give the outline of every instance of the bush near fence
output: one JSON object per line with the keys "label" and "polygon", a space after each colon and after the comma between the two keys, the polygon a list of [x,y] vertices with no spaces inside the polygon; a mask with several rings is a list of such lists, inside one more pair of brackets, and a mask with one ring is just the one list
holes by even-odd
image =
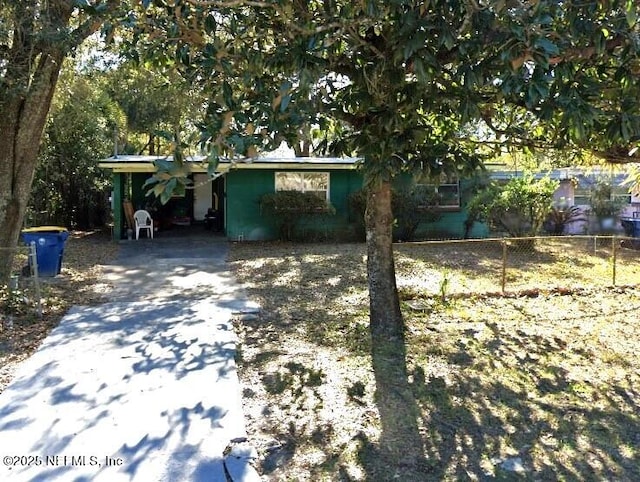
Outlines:
{"label": "bush near fence", "polygon": [[435,241],[395,244],[396,261],[399,265],[410,263],[407,267],[412,275],[398,280],[399,287],[418,291],[426,295],[463,294],[515,293],[530,290],[572,290],[616,286],[640,285],[640,239],[615,236],[551,236],[530,238],[505,238]]}

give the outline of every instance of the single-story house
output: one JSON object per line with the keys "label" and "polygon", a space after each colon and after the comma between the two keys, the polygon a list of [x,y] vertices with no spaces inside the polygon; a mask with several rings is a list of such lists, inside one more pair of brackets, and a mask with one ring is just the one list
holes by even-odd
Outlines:
{"label": "single-story house", "polygon": [[[303,228],[347,240],[352,236],[358,220],[349,205],[349,196],[362,188],[363,179],[355,158],[286,157],[281,156],[259,158],[251,162],[232,163],[222,160],[217,169],[218,177],[211,182],[204,157],[193,157],[188,159],[194,188],[181,195],[172,197],[166,205],[162,205],[152,196],[146,196],[144,184],[155,171],[154,161],[161,157],[144,155],[120,155],[100,160],[99,166],[112,172],[113,191],[111,196],[115,239],[126,239],[125,201],[130,201],[133,209],[149,210],[161,229],[176,225],[204,223],[210,213],[215,213],[215,227],[231,240],[267,240],[277,238],[277,229],[273,220],[264,215],[261,209],[261,196],[280,190],[304,190],[311,186],[315,192],[321,190],[335,209],[335,215],[324,216]],[[429,224],[429,232],[433,237],[462,238],[466,216],[464,209],[464,181],[452,180],[433,187],[440,193],[442,217],[437,221]],[[476,237],[487,236],[486,227],[478,223],[471,234]]]}
{"label": "single-story house", "polygon": [[205,158],[197,157],[187,159],[194,189],[187,189],[183,194],[173,196],[165,206],[152,196],[146,196],[145,182],[155,172],[154,161],[158,156],[119,155],[99,161],[99,166],[112,172],[113,185],[112,200],[114,235],[115,239],[122,239],[126,233],[126,223],[123,202],[130,199],[134,210],[143,209],[149,210],[161,229],[177,225],[204,223],[208,215],[215,214],[214,228],[233,240],[263,240],[276,238],[275,226],[262,214],[260,203],[262,195],[273,192],[277,189],[305,189],[311,180],[315,190],[322,190],[337,211],[330,221],[333,229],[346,227],[351,221],[347,204],[348,194],[361,188],[362,180],[355,167],[355,160],[346,158],[260,158],[248,163],[241,162],[233,164],[227,161],[221,161],[216,172],[219,176],[212,180],[207,173]]}

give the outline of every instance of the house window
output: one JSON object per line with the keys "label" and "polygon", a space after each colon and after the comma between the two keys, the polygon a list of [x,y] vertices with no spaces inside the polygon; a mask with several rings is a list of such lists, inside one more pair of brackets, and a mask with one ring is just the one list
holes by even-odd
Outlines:
{"label": "house window", "polygon": [[275,191],[297,191],[314,193],[323,199],[329,199],[329,172],[275,172]]}
{"label": "house window", "polygon": [[437,184],[433,182],[426,184],[419,184],[417,185],[429,191],[437,193],[438,205],[439,208],[445,210],[453,210],[460,209],[460,186],[458,176],[450,176],[442,175]]}
{"label": "house window", "polygon": [[590,206],[590,201],[591,191],[589,188],[579,187],[574,188],[574,197],[573,204],[576,206]]}
{"label": "house window", "polygon": [[631,194],[626,188],[618,186],[614,186],[612,189],[612,199],[615,201],[619,201],[622,203],[627,204],[631,204]]}
{"label": "house window", "polygon": [[[582,206],[586,207],[590,206],[590,201],[592,193],[592,189],[579,186],[574,189],[574,199],[573,204],[576,206]],[[631,203],[631,195],[626,188],[618,186],[613,186],[611,196],[614,201],[622,200],[622,202],[627,204]]]}

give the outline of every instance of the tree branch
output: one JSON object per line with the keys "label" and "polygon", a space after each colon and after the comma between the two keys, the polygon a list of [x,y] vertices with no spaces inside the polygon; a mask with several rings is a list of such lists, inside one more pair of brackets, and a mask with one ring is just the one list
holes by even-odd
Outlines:
{"label": "tree branch", "polygon": [[[548,58],[549,65],[557,65],[565,61],[580,60],[588,60],[595,56],[598,53],[595,46],[588,47],[568,49],[563,55]],[[534,60],[531,51],[527,50],[521,56],[511,59],[511,64],[514,68],[518,68],[528,61]],[[625,43],[625,37],[619,36],[605,42],[605,51],[611,51]]]}
{"label": "tree branch", "polygon": [[103,12],[99,15],[90,16],[75,29],[71,33],[72,42],[70,47],[74,48],[78,46],[87,38],[97,31],[104,23],[106,17],[116,11],[120,4],[119,0],[108,0],[105,2],[107,6]]}
{"label": "tree branch", "polygon": [[185,0],[189,3],[195,6],[200,6],[222,8],[230,8],[247,6],[251,7],[270,8],[275,8],[276,6],[272,2],[268,2],[255,0]]}

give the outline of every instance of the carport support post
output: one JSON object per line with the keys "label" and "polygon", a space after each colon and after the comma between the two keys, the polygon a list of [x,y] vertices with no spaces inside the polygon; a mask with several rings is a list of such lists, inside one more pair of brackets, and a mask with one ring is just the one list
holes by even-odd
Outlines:
{"label": "carport support post", "polygon": [[616,281],[617,255],[617,247],[618,243],[617,238],[615,235],[612,238],[612,285],[614,286],[616,285]]}
{"label": "carport support post", "polygon": [[123,174],[113,172],[112,178],[113,187],[112,198],[113,233],[113,238],[116,242],[122,239],[123,229],[123,193],[124,187],[123,178]]}

